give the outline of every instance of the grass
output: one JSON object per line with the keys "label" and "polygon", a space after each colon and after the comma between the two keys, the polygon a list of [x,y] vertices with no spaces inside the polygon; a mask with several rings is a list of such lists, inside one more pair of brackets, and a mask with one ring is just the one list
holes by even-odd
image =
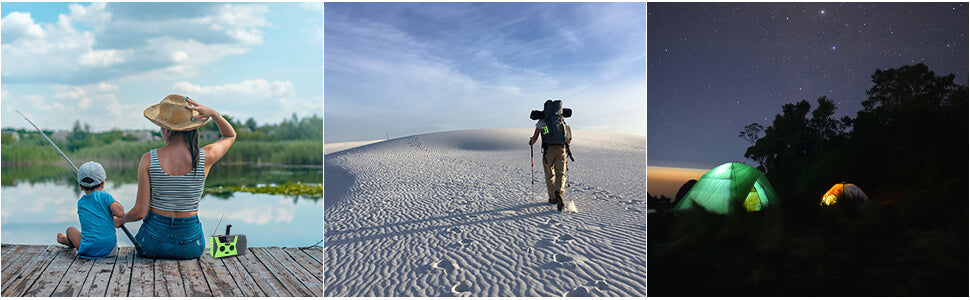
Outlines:
{"label": "grass", "polygon": [[[245,164],[249,163],[264,164],[309,165],[323,165],[323,145],[322,140],[268,141],[241,141],[237,140],[226,155],[219,161],[225,164]],[[147,142],[117,141],[111,144],[92,147],[82,148],[77,151],[65,154],[78,166],[80,162],[93,160],[98,161],[107,166],[137,166],[141,156],[152,149],[164,146],[163,142]],[[49,165],[59,163],[63,160],[51,146],[47,145],[16,144],[2,144],[2,160],[5,166],[16,166]],[[207,145],[212,141],[202,141],[199,145]]]}
{"label": "grass", "polygon": [[235,192],[241,192],[256,193],[278,195],[301,196],[308,197],[314,200],[318,200],[322,198],[323,188],[322,184],[311,184],[299,182],[287,182],[279,185],[259,185],[253,186],[239,185],[219,186],[209,187],[205,188],[205,192],[221,198],[227,198]]}

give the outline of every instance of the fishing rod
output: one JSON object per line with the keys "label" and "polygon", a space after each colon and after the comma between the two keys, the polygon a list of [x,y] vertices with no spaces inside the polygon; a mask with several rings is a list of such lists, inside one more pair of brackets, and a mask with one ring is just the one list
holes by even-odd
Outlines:
{"label": "fishing rod", "polygon": [[[49,137],[45,134],[24,114],[18,110],[15,111],[19,114],[39,132],[55,149],[59,153],[61,157],[65,159],[73,169],[76,175],[78,173],[78,169],[72,162],[59,148]],[[140,252],[141,248],[141,245],[135,241],[134,237],[126,227],[127,226],[122,225],[121,228],[126,235],[131,241],[134,245],[136,249]]]}

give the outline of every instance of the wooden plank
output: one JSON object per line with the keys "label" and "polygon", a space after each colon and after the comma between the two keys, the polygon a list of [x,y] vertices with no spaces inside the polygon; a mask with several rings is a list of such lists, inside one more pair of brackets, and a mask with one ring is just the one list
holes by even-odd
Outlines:
{"label": "wooden plank", "polygon": [[22,296],[31,285],[36,281],[51,262],[55,256],[64,247],[49,245],[41,253],[30,259],[23,271],[18,274],[14,274],[13,280],[9,282],[9,285],[4,286],[2,296],[5,297],[17,297]]}
{"label": "wooden plank", "polygon": [[2,244],[2,254],[0,254],[0,263],[0,269],[4,270],[3,274],[6,275],[6,270],[10,264],[8,263],[15,260],[15,257],[18,257],[27,247],[26,245],[6,244]]}
{"label": "wooden plank", "polygon": [[268,248],[251,248],[252,251],[263,265],[281,282],[288,291],[295,296],[302,297],[307,297],[314,296],[314,291],[309,288],[296,276],[287,270],[288,269],[268,251]]}
{"label": "wooden plank", "polygon": [[252,250],[257,248],[249,248],[247,252],[243,255],[239,255],[235,256],[246,270],[253,278],[257,285],[267,296],[274,297],[286,297],[293,296],[287,289],[281,281],[276,278],[269,269],[264,266],[255,255]]}
{"label": "wooden plank", "polygon": [[212,258],[206,251],[199,259],[199,263],[206,280],[211,290],[213,296],[219,297],[242,296],[252,296],[243,293],[242,289],[235,281],[223,261],[223,259],[218,259]]}
{"label": "wooden plank", "polygon": [[75,250],[56,245],[38,246],[3,244],[4,279],[3,296],[100,296],[133,297],[164,296],[172,297],[189,296],[205,296],[231,297],[248,296],[322,296],[322,249],[318,247],[308,248],[250,248],[246,255],[216,259],[206,254],[196,260],[156,260],[139,257],[132,247],[119,248],[118,255],[113,258],[90,260],[77,257]]}
{"label": "wooden plank", "polygon": [[113,267],[110,279],[107,287],[106,296],[113,297],[123,297],[128,296],[128,292],[132,279],[133,259],[135,255],[135,250],[131,247],[124,247],[118,249],[117,260]]}
{"label": "wooden plank", "polygon": [[30,286],[24,296],[32,297],[36,296],[49,297],[65,275],[69,268],[74,262],[77,256],[75,250],[64,247],[59,247],[56,251],[54,259],[51,262],[45,269],[34,284]]}
{"label": "wooden plank", "polygon": [[242,295],[249,297],[264,297],[268,295],[258,286],[252,274],[247,271],[237,257],[229,257],[217,259],[225,265],[228,273],[233,279],[236,284],[237,284]]}
{"label": "wooden plank", "polygon": [[86,297],[104,297],[107,293],[109,283],[118,257],[114,256],[115,257],[102,258],[93,260],[93,265],[87,277],[80,286],[81,288],[80,292],[77,296]]}
{"label": "wooden plank", "polygon": [[186,292],[177,260],[157,259],[155,261],[154,275],[155,279],[154,284],[155,296],[172,297],[186,297]]}
{"label": "wooden plank", "polygon": [[16,248],[17,244],[0,244],[0,257],[6,256],[8,250]]}
{"label": "wooden plank", "polygon": [[47,247],[41,246],[36,246],[16,245],[15,248],[11,249],[7,255],[3,257],[3,269],[0,273],[2,277],[2,288],[5,289],[18,277],[27,266],[31,259],[42,252]]}
{"label": "wooden plank", "polygon": [[136,251],[133,251],[133,263],[131,273],[131,279],[129,289],[127,293],[129,297],[151,297],[155,295],[155,290],[154,286],[155,282],[154,275],[155,262],[153,259],[149,259],[139,256]]}
{"label": "wooden plank", "polygon": [[309,255],[322,264],[323,262],[323,251],[322,247],[304,247],[299,249],[301,249],[301,250]]}
{"label": "wooden plank", "polygon": [[212,293],[200,265],[199,259],[193,259],[191,260],[179,260],[178,263],[180,271],[185,288],[186,296],[193,297],[211,297]]}
{"label": "wooden plank", "polygon": [[297,248],[284,248],[283,250],[294,260],[317,278],[321,283],[323,280],[323,276],[322,263],[312,258],[312,256]]}
{"label": "wooden plank", "polygon": [[95,260],[87,259],[76,257],[73,264],[67,269],[63,277],[51,295],[53,297],[78,297],[82,289],[82,285],[85,281],[94,265]]}
{"label": "wooden plank", "polygon": [[288,254],[278,247],[268,247],[266,248],[261,248],[260,250],[267,252],[271,257],[279,262],[282,267],[283,267],[308,289],[314,296],[322,297],[322,293],[323,289],[322,284],[322,275],[308,270],[302,263],[298,262],[288,255]]}

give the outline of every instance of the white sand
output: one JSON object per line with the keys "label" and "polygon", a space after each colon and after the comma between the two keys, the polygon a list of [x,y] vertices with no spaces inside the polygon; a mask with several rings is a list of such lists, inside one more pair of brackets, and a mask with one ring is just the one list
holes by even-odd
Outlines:
{"label": "white sand", "polygon": [[374,143],[379,142],[385,140],[372,140],[368,141],[343,142],[339,143],[329,143],[324,145],[324,154],[326,155],[332,153],[354,148]]}
{"label": "white sand", "polygon": [[546,204],[539,145],[535,146],[536,182],[530,185],[530,156],[527,142],[533,130],[524,128],[455,131],[414,136],[361,146],[325,156],[325,296],[555,296],[574,295],[642,297],[646,295],[646,237],[645,136],[575,131],[572,149],[576,162],[570,162],[568,200],[574,200],[578,213],[558,212],[553,204]]}

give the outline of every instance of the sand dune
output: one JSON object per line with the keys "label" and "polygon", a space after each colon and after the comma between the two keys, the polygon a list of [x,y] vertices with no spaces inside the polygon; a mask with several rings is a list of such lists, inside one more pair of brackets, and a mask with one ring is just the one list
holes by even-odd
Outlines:
{"label": "sand dune", "polygon": [[324,155],[328,154],[341,151],[366,145],[382,141],[384,140],[370,140],[368,141],[342,142],[338,143],[329,143],[324,145]]}
{"label": "sand dune", "polygon": [[[541,169],[536,167],[536,185],[530,185],[530,155],[527,143],[531,128],[453,131],[414,136],[373,143],[325,155],[325,296],[646,296],[645,137],[576,130],[572,148],[576,161],[570,162],[568,198],[575,200],[579,213],[559,213],[552,204],[546,204]],[[536,165],[541,166],[540,149],[536,146]]]}

